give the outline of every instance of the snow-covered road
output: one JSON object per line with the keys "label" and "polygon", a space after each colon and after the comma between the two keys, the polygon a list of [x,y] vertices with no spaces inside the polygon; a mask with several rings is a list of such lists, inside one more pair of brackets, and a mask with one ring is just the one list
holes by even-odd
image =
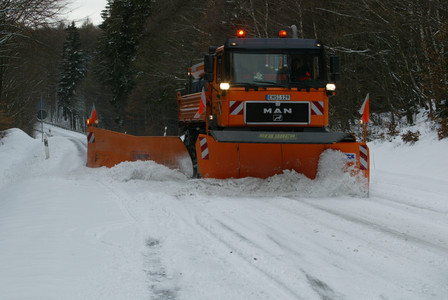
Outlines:
{"label": "snow-covered road", "polygon": [[236,180],[193,180],[180,173],[149,162],[124,163],[112,168],[89,169],[85,167],[86,136],[54,128],[50,142],[50,160],[45,160],[40,139],[31,139],[19,130],[11,130],[0,144],[0,299],[438,299],[448,299],[448,162],[444,155],[448,149],[448,142],[423,141],[412,147],[388,143],[371,143],[372,161],[370,197],[363,197],[347,177],[331,181],[331,173],[313,182],[298,174],[288,173],[265,180],[251,178]]}

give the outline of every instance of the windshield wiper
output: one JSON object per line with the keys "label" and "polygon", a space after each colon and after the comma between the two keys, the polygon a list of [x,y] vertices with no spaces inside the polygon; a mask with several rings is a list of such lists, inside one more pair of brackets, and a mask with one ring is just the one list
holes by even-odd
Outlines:
{"label": "windshield wiper", "polygon": [[290,85],[289,84],[285,84],[279,83],[278,82],[266,81],[257,80],[253,82],[258,83],[260,83],[265,85],[269,85],[275,87],[273,86],[277,87],[290,88]]}
{"label": "windshield wiper", "polygon": [[289,82],[289,86],[294,88],[303,89],[319,88],[323,86],[322,85],[314,81],[308,81],[304,80],[306,81],[301,81]]}
{"label": "windshield wiper", "polygon": [[231,84],[231,86],[236,87],[245,87],[247,91],[248,90],[251,89],[258,90],[258,88],[266,88],[257,84],[244,82],[239,82],[241,83],[237,83]]}
{"label": "windshield wiper", "polygon": [[312,81],[300,81],[284,83],[273,82],[271,81],[265,81],[257,80],[251,83],[245,82],[235,83],[231,84],[231,86],[236,87],[243,87],[247,90],[251,89],[258,90],[259,88],[264,89],[266,90],[267,86],[272,87],[278,87],[292,89],[290,88],[305,89],[310,89],[324,87],[319,83]]}

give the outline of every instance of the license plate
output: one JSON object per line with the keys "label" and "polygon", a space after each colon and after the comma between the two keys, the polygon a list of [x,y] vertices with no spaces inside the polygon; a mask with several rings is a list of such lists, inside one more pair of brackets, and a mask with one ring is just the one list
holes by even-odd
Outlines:
{"label": "license plate", "polygon": [[266,95],[266,100],[271,101],[289,101],[290,99],[290,95],[271,94],[267,94],[269,95]]}

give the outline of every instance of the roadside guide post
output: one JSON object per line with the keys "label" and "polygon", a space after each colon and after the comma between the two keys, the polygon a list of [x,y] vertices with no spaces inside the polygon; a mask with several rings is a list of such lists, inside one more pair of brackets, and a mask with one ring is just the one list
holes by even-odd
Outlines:
{"label": "roadside guide post", "polygon": [[47,116],[47,112],[45,103],[42,97],[41,97],[37,106],[37,117],[41,122],[42,141],[44,144],[45,149],[45,153],[46,159],[49,159],[49,151],[48,138],[47,134],[44,133],[43,122],[44,118],[45,120]]}
{"label": "roadside guide post", "polygon": [[46,133],[43,133],[43,137],[45,150],[46,159],[49,159],[49,150],[48,137]]}
{"label": "roadside guide post", "polygon": [[44,134],[43,125],[43,120],[46,119],[47,115],[47,112],[45,103],[42,97],[41,97],[37,106],[37,117],[41,122],[42,141],[43,143],[44,141],[44,137],[43,132]]}

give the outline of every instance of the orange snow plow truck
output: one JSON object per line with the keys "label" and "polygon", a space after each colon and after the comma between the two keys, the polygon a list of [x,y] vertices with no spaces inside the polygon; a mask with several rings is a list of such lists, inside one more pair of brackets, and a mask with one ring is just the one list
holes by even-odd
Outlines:
{"label": "orange snow plow truck", "polygon": [[[338,57],[330,57],[330,75],[327,70],[324,47],[319,40],[281,37],[277,38],[246,38],[241,30],[238,37],[228,39],[222,47],[210,47],[202,62],[189,68],[189,93],[185,95],[177,94],[179,123],[186,133],[181,137],[138,137],[89,126],[87,130],[88,138],[88,167],[110,166],[124,161],[151,160],[172,168],[181,168],[187,158],[191,163],[193,176],[207,178],[232,178],[253,177],[266,178],[287,170],[294,170],[312,179],[316,177],[320,154],[330,148],[345,153],[350,172],[360,174],[368,180],[369,176],[369,150],[365,142],[357,142],[353,134],[328,131],[329,97],[335,94],[335,82],[339,74]],[[282,30],[280,36],[286,36]]]}

